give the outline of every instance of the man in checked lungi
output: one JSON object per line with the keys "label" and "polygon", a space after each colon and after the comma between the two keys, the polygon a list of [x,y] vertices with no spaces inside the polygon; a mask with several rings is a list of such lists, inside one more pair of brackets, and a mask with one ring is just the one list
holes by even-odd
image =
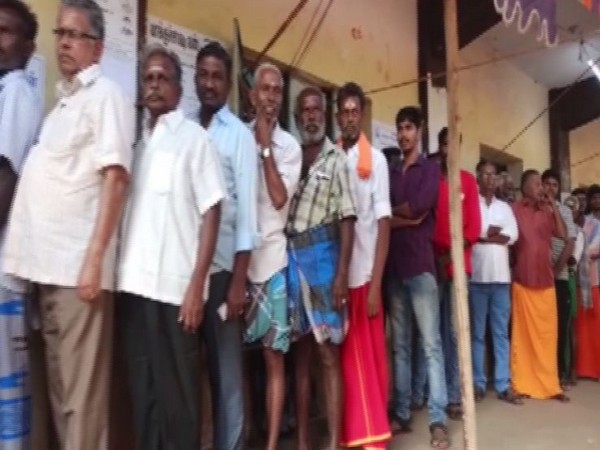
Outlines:
{"label": "man in checked lungi", "polygon": [[350,186],[349,172],[344,152],[325,136],[325,120],[326,104],[324,94],[316,87],[307,87],[301,91],[296,100],[295,118],[302,140],[303,155],[301,180],[292,200],[287,228],[290,250],[288,283],[290,290],[292,336],[297,341],[294,345],[298,444],[298,450],[309,449],[308,416],[309,404],[311,351],[316,341],[323,368],[323,381],[326,398],[327,417],[330,431],[329,449],[337,449],[340,438],[342,407],[342,382],[339,347],[345,336],[345,304],[348,297],[348,277],[356,214]]}
{"label": "man in checked lungi", "polygon": [[257,205],[258,225],[261,242],[252,252],[248,275],[250,283],[248,290],[250,304],[246,312],[246,323],[245,342],[262,342],[267,372],[266,408],[268,419],[268,437],[267,450],[277,450],[284,403],[284,354],[289,350],[290,334],[285,269],[287,265],[287,240],[284,233],[291,197],[297,186],[301,168],[301,151],[298,142],[277,123],[283,99],[283,77],[278,68],[270,63],[263,63],[256,69],[251,97],[256,113],[256,119],[252,125],[252,130],[256,140],[256,151],[260,154],[258,200]]}

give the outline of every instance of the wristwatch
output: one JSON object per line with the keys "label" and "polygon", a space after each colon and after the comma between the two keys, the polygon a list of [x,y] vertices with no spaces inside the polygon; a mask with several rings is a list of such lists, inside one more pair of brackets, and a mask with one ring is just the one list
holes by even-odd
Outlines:
{"label": "wristwatch", "polygon": [[263,159],[271,156],[271,149],[268,147],[264,147],[266,148],[262,148],[260,154]]}

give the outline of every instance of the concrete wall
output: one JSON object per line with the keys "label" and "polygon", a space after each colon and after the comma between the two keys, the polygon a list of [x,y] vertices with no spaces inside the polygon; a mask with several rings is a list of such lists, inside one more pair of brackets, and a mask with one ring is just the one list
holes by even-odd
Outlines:
{"label": "concrete wall", "polygon": [[582,185],[590,185],[596,183],[600,183],[600,118],[589,123],[570,132],[571,183],[573,188]]}
{"label": "concrete wall", "polygon": [[[463,151],[462,166],[472,171],[479,160],[480,143],[501,150],[530,121],[546,107],[548,102],[548,89],[535,82],[508,61],[503,61],[461,72],[460,77],[459,107],[461,119],[461,128],[463,136]],[[507,150],[507,153],[523,160],[524,169],[532,168],[543,170],[550,165],[549,142],[549,129],[548,116],[545,115],[537,122]],[[460,58],[463,65],[482,62],[496,57],[485,45],[475,41],[461,51]]]}
{"label": "concrete wall", "polygon": [[28,0],[27,2],[35,13],[40,27],[37,42],[37,49],[36,53],[40,54],[44,57],[46,64],[46,76],[45,105],[46,109],[50,108],[55,102],[55,86],[58,79],[58,72],[55,54],[55,40],[51,30],[55,27],[56,18],[59,2],[58,0]]}

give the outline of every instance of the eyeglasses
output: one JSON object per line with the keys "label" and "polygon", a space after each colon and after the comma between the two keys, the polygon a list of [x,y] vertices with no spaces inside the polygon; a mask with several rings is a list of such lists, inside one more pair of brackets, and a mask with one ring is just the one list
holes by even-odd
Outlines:
{"label": "eyeglasses", "polygon": [[98,40],[99,37],[83,32],[71,29],[57,28],[58,29],[53,29],[53,33],[57,39],[67,38],[69,40],[84,40],[82,39]]}

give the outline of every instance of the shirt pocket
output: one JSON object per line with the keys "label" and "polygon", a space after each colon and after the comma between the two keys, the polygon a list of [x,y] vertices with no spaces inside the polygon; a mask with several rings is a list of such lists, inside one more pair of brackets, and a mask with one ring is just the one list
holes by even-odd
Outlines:
{"label": "shirt pocket", "polygon": [[172,191],[173,181],[173,170],[175,163],[175,155],[165,151],[155,151],[152,156],[151,159],[148,172],[148,187],[154,192],[158,194],[166,194]]}

